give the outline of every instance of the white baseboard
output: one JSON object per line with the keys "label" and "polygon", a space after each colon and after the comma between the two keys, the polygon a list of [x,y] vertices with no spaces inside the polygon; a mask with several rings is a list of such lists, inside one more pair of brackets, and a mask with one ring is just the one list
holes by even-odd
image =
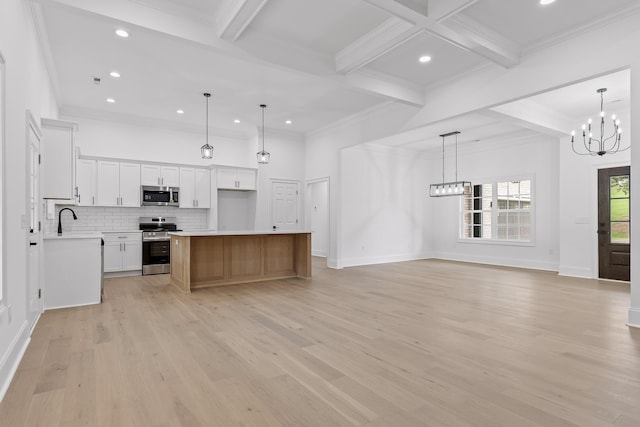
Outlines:
{"label": "white baseboard", "polygon": [[590,279],[594,278],[591,268],[580,267],[572,266],[563,266],[565,265],[559,267],[559,275],[564,276],[582,278]]}
{"label": "white baseboard", "polygon": [[357,257],[342,259],[342,267],[349,267],[378,264],[419,260],[431,258],[431,254],[421,253],[413,253],[409,254],[402,254],[378,256],[364,257]]}
{"label": "white baseboard", "polygon": [[640,308],[629,308],[628,321],[627,325],[631,327],[638,328],[640,328]]}
{"label": "white baseboard", "polygon": [[323,250],[312,250],[312,256],[321,257],[327,258],[327,251]]}
{"label": "white baseboard", "polygon": [[439,252],[434,254],[434,258],[453,261],[466,262],[500,266],[550,271],[557,272],[558,270],[558,264],[553,262],[531,260],[527,259],[495,257],[471,255],[467,254]]}
{"label": "white baseboard", "polygon": [[141,276],[142,274],[142,270],[129,270],[131,271],[113,272],[105,272],[104,274],[104,278],[115,278],[124,277]]}
{"label": "white baseboard", "polygon": [[0,362],[0,402],[2,401],[8,389],[22,359],[30,341],[28,322],[25,321]]}

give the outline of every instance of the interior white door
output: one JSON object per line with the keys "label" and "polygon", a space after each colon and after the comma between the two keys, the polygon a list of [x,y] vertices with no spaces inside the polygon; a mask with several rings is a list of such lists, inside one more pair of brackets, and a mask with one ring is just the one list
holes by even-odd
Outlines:
{"label": "interior white door", "polygon": [[329,236],[329,211],[328,207],[329,199],[329,183],[327,179],[309,184],[307,193],[309,204],[309,223],[312,234],[312,256],[327,257]]}
{"label": "interior white door", "polygon": [[29,226],[28,269],[28,322],[31,331],[43,310],[43,303],[41,289],[41,264],[42,254],[41,211],[39,202],[40,198],[40,132],[33,120],[29,120],[28,129],[28,160],[29,164],[28,168],[29,198]]}
{"label": "interior white door", "polygon": [[298,226],[298,192],[299,182],[290,182],[272,181],[272,222],[274,230],[296,230]]}

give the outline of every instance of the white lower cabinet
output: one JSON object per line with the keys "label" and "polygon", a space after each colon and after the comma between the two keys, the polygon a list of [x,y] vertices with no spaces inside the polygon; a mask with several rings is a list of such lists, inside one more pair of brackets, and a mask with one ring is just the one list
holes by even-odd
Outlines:
{"label": "white lower cabinet", "polygon": [[110,233],[108,232],[104,234],[104,273],[110,273],[128,271],[142,270],[142,246],[141,233]]}

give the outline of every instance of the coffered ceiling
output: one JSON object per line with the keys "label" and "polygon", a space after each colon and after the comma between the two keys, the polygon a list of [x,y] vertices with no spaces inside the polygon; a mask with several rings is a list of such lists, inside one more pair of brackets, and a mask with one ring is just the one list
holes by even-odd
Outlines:
{"label": "coffered ceiling", "polygon": [[[640,6],[636,0],[560,0],[542,7],[537,0],[112,0],[32,0],[38,31],[63,114],[153,120],[193,129],[204,127],[204,92],[212,92],[210,124],[219,132],[253,133],[260,120],[259,104],[267,103],[266,126],[304,134],[391,100],[420,108],[430,87],[482,67],[516,67],[529,50]],[[113,32],[121,27],[129,32],[129,38],[120,38]],[[432,57],[429,63],[417,62],[422,54]],[[121,78],[109,77],[110,71],[119,71]],[[94,76],[101,79],[99,86],[93,83]]]}

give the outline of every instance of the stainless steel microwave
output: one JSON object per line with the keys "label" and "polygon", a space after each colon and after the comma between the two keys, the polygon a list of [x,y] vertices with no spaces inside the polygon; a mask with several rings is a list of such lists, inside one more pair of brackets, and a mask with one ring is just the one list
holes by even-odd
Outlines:
{"label": "stainless steel microwave", "polygon": [[179,206],[179,187],[157,186],[141,186],[141,206]]}

